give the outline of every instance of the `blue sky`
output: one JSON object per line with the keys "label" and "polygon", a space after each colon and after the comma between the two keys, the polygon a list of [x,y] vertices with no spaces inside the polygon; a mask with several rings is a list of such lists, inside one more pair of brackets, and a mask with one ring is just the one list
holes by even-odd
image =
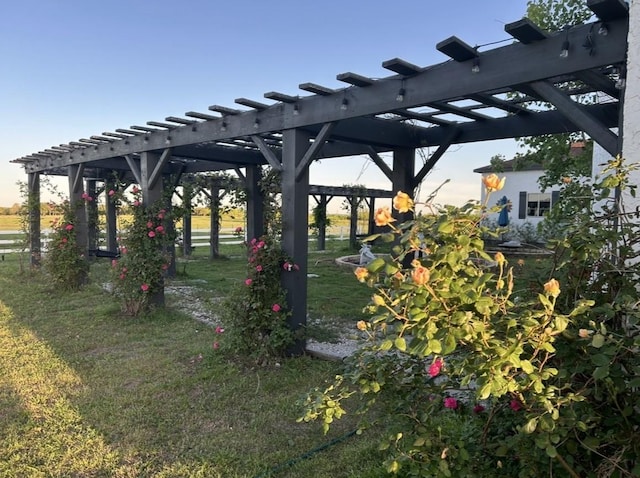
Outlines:
{"label": "blue sky", "polygon": [[[235,108],[234,98],[244,97],[269,103],[262,95],[271,90],[293,95],[306,94],[297,88],[300,83],[311,82],[334,88],[345,87],[335,76],[348,71],[375,78],[392,74],[381,67],[383,61],[398,57],[424,67],[449,59],[435,49],[436,43],[454,34],[473,46],[509,39],[503,25],[519,19],[525,14],[527,0],[464,0],[440,1],[422,0],[368,1],[240,0],[226,1],[204,0],[118,0],[107,2],[88,0],[25,0],[4,2],[0,19],[0,205],[7,206],[20,200],[16,182],[27,179],[22,168],[9,160],[53,146],[151,120],[162,121],[168,116],[182,116],[189,110],[205,112],[212,103]],[[514,140],[451,147],[422,186],[423,196],[447,178],[451,180],[439,196],[439,202],[458,203],[480,196],[479,176],[471,170],[487,163],[495,153],[511,157],[517,150]],[[365,157],[325,160],[311,166],[311,183],[328,185],[365,184],[370,187],[389,188],[388,180]]]}

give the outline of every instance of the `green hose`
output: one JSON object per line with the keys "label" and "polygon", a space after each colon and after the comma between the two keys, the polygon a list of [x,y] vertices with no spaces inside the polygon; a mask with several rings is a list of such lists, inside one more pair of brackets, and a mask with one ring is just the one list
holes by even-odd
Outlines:
{"label": "green hose", "polygon": [[254,477],[255,478],[265,478],[284,469],[292,466],[303,460],[307,459],[320,452],[349,438],[357,433],[357,428],[344,435],[336,438],[326,443],[306,452],[303,454],[286,462],[276,466]]}

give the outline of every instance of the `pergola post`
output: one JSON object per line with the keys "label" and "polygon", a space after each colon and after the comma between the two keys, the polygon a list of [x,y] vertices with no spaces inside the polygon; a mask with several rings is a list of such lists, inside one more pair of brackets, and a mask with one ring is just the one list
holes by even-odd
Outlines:
{"label": "pergola post", "polygon": [[[155,152],[141,152],[140,165],[140,177],[143,199],[143,203],[142,207],[148,208],[157,203],[163,200],[163,185],[162,176],[158,174],[154,175],[153,172],[156,171],[160,161],[160,155]],[[163,306],[165,302],[164,293],[164,284],[160,289],[150,300],[153,305]]]}
{"label": "pergola post", "polygon": [[84,169],[84,165],[70,165],[68,168],[69,190],[69,202],[74,214],[74,221],[77,245],[81,251],[84,251],[85,257],[88,246],[88,232],[87,217],[85,211],[83,195],[83,182],[82,177]]}
{"label": "pergola post", "polygon": [[118,249],[117,238],[117,216],[116,199],[112,196],[109,195],[109,191],[115,191],[115,181],[111,179],[105,181],[105,204],[106,226],[106,248],[108,252],[116,253]]}
{"label": "pergola post", "polygon": [[355,196],[351,196],[347,198],[349,202],[350,206],[350,218],[349,241],[349,245],[351,249],[357,249],[357,232],[358,210],[361,198]]}
{"label": "pergola post", "polygon": [[183,233],[182,252],[184,257],[188,257],[191,256],[192,250],[192,214],[191,205],[193,194],[193,187],[190,181],[183,183],[183,189],[182,200],[184,209],[183,220]]}
{"label": "pergola post", "polygon": [[[400,191],[404,192],[413,198],[415,189],[415,149],[399,149],[393,151],[393,163],[392,186],[392,190],[396,193]],[[397,224],[413,219],[414,215],[411,211],[404,213],[400,213],[396,210],[392,209],[392,215],[398,221]],[[406,256],[403,262],[403,267],[409,267],[412,257]]]}
{"label": "pergola post", "polygon": [[264,225],[264,197],[260,185],[260,181],[262,177],[262,171],[260,165],[251,165],[246,167],[247,205],[247,239],[258,238],[265,234]]}
{"label": "pergola post", "polygon": [[220,224],[220,187],[216,179],[210,178],[210,193],[209,197],[210,205],[210,250],[209,259],[212,260],[219,258],[219,246]]}
{"label": "pergola post", "polygon": [[326,195],[322,194],[321,193],[319,201],[317,201],[317,207],[319,212],[320,213],[316,216],[324,218],[324,221],[321,221],[320,224],[316,224],[318,232],[318,236],[317,249],[321,251],[326,249],[326,223],[327,211],[328,199]]}
{"label": "pergola post", "polygon": [[[415,149],[398,149],[393,151],[393,162],[392,189],[395,194],[399,191],[405,192],[413,199],[415,188]],[[409,212],[400,214],[398,211],[393,210],[393,217],[400,223],[413,219],[413,212]]]}
{"label": "pergola post", "polygon": [[373,235],[375,230],[375,199],[373,196],[369,198],[368,225],[368,235]]}
{"label": "pergola post", "polygon": [[98,208],[96,194],[96,180],[85,180],[85,192],[88,196],[85,202],[85,213],[87,217],[87,246],[89,250],[94,250],[98,248],[98,238],[99,234],[98,227]]}
{"label": "pergola post", "polygon": [[41,225],[40,220],[41,216],[40,203],[40,173],[28,173],[28,192],[27,203],[28,211],[29,233],[30,266],[33,267],[39,266],[41,262]]}
{"label": "pergola post", "polygon": [[[307,266],[308,244],[308,210],[309,176],[308,165],[298,172],[297,169],[309,147],[310,139],[308,134],[298,129],[283,131],[282,182],[282,246],[284,250],[295,262],[300,269],[282,273],[282,283],[287,295],[287,303],[291,314],[288,320],[289,326],[294,333],[306,325],[307,313]],[[304,339],[298,338],[288,352],[292,355],[300,355],[304,353],[306,343]]]}

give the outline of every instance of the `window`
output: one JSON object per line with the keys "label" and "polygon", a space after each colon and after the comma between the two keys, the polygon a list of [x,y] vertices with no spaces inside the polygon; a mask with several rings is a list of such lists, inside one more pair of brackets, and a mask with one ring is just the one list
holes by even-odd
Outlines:
{"label": "window", "polygon": [[529,193],[527,197],[527,217],[541,217],[545,215],[550,211],[551,205],[551,193]]}
{"label": "window", "polygon": [[550,210],[552,205],[556,204],[560,199],[560,191],[553,191],[549,193],[542,193],[538,192],[534,193],[529,193],[525,191],[519,192],[518,219],[524,219],[545,216]]}

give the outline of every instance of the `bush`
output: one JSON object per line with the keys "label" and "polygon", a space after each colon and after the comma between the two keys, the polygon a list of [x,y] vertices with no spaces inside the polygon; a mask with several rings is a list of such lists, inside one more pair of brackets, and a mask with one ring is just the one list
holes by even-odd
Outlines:
{"label": "bush", "polygon": [[[112,280],[114,293],[122,300],[122,309],[126,314],[134,316],[147,311],[163,294],[165,272],[168,268],[171,260],[169,248],[173,243],[173,234],[168,234],[171,218],[163,207],[164,202],[152,205],[143,205],[141,201],[141,190],[135,186],[133,190],[134,198],[131,205],[133,217],[131,223],[126,227],[120,242],[120,250],[121,258],[112,260]],[[111,200],[123,201],[121,197],[110,194]]]}
{"label": "bush", "polygon": [[[423,216],[394,227],[389,211],[379,210],[375,217],[378,225],[391,225],[391,232],[379,237],[395,244],[391,260],[379,259],[356,271],[356,277],[375,289],[367,309],[372,318],[357,325],[368,338],[368,343],[331,387],[313,392],[307,397],[305,420],[323,419],[325,429],[345,412],[340,401],[356,392],[365,398],[365,410],[377,399],[387,407],[393,433],[381,447],[387,451],[385,470],[404,476],[637,476],[640,472],[640,405],[637,352],[640,345],[640,332],[635,285],[640,275],[638,266],[626,261],[637,256],[630,244],[638,244],[638,225],[626,220],[620,202],[585,211],[582,223],[574,217],[576,241],[561,241],[554,272],[533,300],[512,300],[514,274],[501,252],[490,258],[483,249],[481,218],[486,206],[472,205],[441,210],[439,215]],[[628,170],[618,158],[611,163],[609,174],[594,192],[594,199],[607,198],[609,189],[625,186]],[[413,208],[413,202],[401,192],[394,199],[394,207],[402,213]],[[489,176],[485,181],[488,192],[499,190],[503,183]],[[614,214],[618,216],[618,230],[605,222]]]}
{"label": "bush", "polygon": [[48,251],[45,257],[44,265],[56,286],[68,290],[77,290],[86,283],[89,268],[85,255],[85,251],[78,247],[76,236],[75,223],[76,216],[75,209],[82,206],[82,204],[73,206],[66,200],[60,207],[60,218],[52,223],[52,231],[49,237]]}
{"label": "bush", "polygon": [[286,273],[298,268],[292,261],[287,259],[276,240],[268,235],[258,239],[254,238],[248,245],[248,254],[247,277],[244,282],[236,287],[221,305],[223,322],[228,330],[226,343],[236,351],[253,357],[261,364],[275,357],[283,356],[287,349],[293,342],[293,334],[287,324],[288,311],[285,292],[281,285],[281,274]]}

